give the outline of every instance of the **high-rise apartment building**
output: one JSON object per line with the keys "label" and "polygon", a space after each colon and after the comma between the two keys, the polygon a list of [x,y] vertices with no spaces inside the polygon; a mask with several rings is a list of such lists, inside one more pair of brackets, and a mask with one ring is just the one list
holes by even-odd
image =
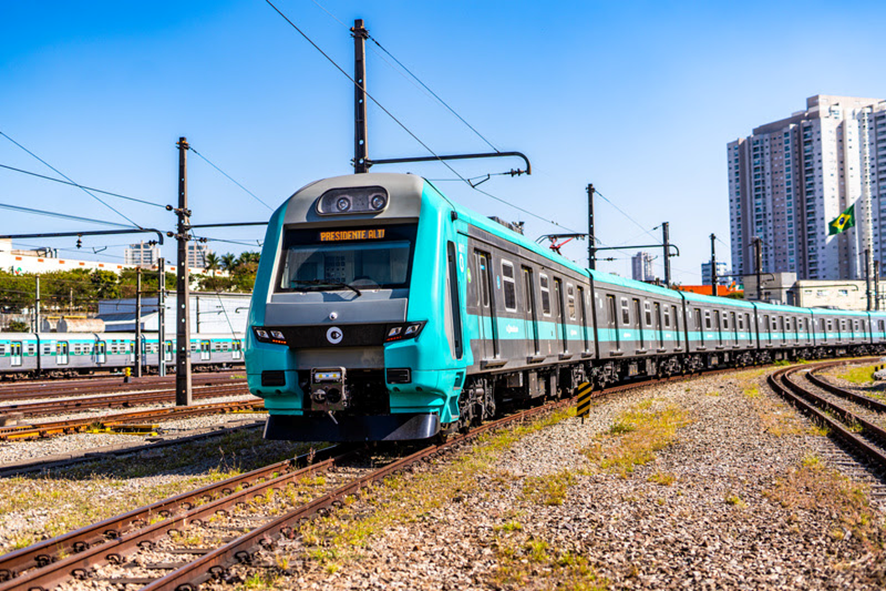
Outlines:
{"label": "high-rise apartment building", "polygon": [[[751,136],[731,142],[727,145],[731,251],[733,272],[746,275],[756,272],[752,241],[759,236],[762,246],[761,272],[795,272],[800,279],[855,279],[865,277],[865,251],[870,250],[871,261],[879,259],[886,246],[886,100],[825,95],[817,95],[807,99],[807,108],[781,120],[754,129]],[[833,236],[828,236],[828,224],[853,204],[856,226]]]}
{"label": "high-rise apartment building", "polygon": [[205,243],[192,240],[187,242],[187,264],[189,268],[196,269],[202,269],[206,267],[206,257],[211,251]]}
{"label": "high-rise apartment building", "polygon": [[641,251],[632,257],[632,279],[640,281],[651,281],[654,279],[652,262],[654,258],[647,252],[643,252]]}
{"label": "high-rise apartment building", "polygon": [[141,242],[136,244],[132,244],[124,250],[124,264],[129,265],[134,265],[146,268],[150,268],[158,264],[158,260],[160,256],[160,247],[155,244]]}
{"label": "high-rise apartment building", "polygon": [[[730,277],[727,276],[727,264],[722,261],[716,261],[717,279],[717,285],[728,285],[731,281]],[[702,285],[711,285],[711,262],[706,262],[701,264]]]}

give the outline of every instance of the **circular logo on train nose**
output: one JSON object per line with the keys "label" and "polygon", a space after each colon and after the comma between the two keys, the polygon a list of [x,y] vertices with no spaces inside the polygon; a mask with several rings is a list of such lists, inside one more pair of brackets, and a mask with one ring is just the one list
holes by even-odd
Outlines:
{"label": "circular logo on train nose", "polygon": [[326,336],[327,340],[332,344],[338,344],[342,341],[343,337],[343,333],[341,329],[337,327],[332,327],[327,330]]}

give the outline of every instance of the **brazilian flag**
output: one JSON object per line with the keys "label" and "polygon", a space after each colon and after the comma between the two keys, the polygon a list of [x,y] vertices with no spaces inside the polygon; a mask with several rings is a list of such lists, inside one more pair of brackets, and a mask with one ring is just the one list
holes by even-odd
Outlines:
{"label": "brazilian flag", "polygon": [[855,226],[854,204],[852,205],[834,220],[829,223],[829,236],[838,234],[851,227]]}

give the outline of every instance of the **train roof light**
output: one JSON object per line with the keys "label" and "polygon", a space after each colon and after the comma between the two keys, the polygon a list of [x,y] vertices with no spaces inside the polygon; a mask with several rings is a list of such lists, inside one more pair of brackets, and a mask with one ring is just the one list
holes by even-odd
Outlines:
{"label": "train roof light", "polygon": [[384,188],[376,186],[343,189],[332,189],[326,192],[318,199],[316,207],[318,214],[325,216],[330,215],[337,215],[367,213],[379,213],[386,209],[389,199],[387,192]]}

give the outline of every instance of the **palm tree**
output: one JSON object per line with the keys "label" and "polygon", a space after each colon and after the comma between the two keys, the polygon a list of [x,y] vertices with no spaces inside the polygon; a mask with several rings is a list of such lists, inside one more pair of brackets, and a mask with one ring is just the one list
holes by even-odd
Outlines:
{"label": "palm tree", "polygon": [[233,253],[228,253],[220,257],[221,264],[225,270],[230,274],[237,265],[237,258]]}
{"label": "palm tree", "polygon": [[214,252],[210,252],[205,255],[205,269],[211,271],[213,276],[215,276],[215,271],[219,268],[221,261],[219,257]]}

